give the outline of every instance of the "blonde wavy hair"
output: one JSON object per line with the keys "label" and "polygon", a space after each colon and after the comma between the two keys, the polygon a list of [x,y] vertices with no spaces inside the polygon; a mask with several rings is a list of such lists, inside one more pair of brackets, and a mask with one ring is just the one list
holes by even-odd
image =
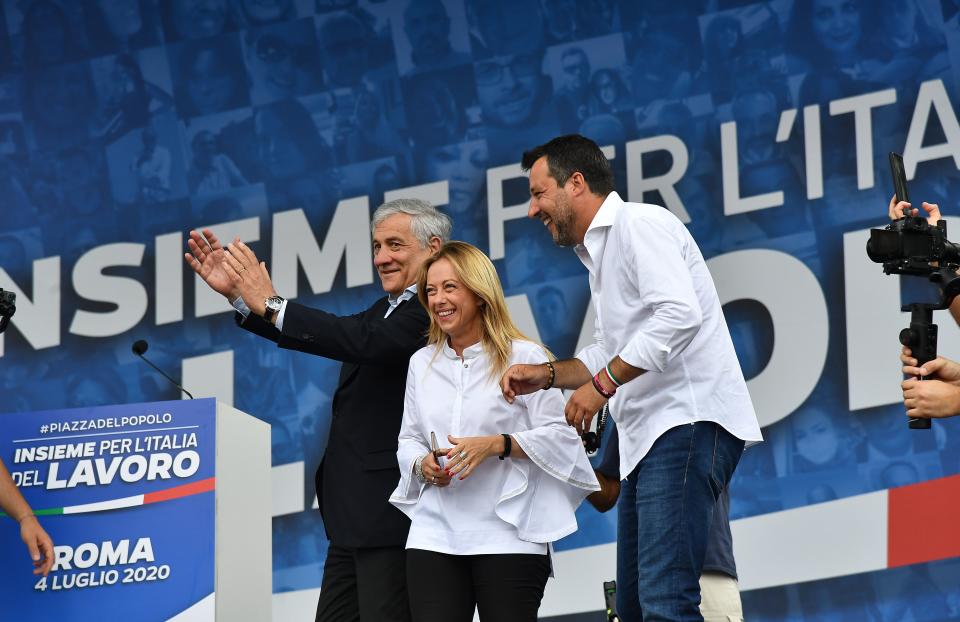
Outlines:
{"label": "blonde wavy hair", "polygon": [[427,309],[430,317],[430,324],[427,334],[427,342],[431,345],[441,345],[446,338],[433,313],[429,313],[428,298],[426,290],[428,269],[442,258],[449,261],[461,283],[481,300],[479,312],[482,320],[481,341],[482,347],[492,361],[490,376],[498,379],[508,366],[514,338],[536,343],[518,329],[509,314],[501,284],[495,268],[491,261],[480,249],[466,242],[451,241],[444,244],[439,251],[424,262],[419,272],[417,293],[422,306]]}

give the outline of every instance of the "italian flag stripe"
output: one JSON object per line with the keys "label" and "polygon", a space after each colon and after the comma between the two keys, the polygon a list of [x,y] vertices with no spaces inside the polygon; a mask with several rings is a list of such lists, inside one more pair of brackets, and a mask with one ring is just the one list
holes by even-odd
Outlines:
{"label": "italian flag stripe", "polygon": [[960,532],[957,528],[957,518],[960,514],[960,474],[889,490],[888,568],[956,557],[960,557]]}
{"label": "italian flag stripe", "polygon": [[[215,490],[215,476],[206,479],[146,494],[120,498],[87,504],[35,510],[34,514],[40,516],[46,515],[79,514],[128,508],[182,498]],[[0,516],[6,515],[0,512]]]}
{"label": "italian flag stripe", "polygon": [[215,486],[215,478],[212,477],[207,479],[194,482],[168,489],[145,494],[143,504],[155,503],[193,495],[214,490]]}

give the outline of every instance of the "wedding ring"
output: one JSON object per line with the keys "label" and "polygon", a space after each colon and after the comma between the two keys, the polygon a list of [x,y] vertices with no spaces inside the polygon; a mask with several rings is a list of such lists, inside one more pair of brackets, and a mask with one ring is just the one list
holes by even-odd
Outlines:
{"label": "wedding ring", "polygon": [[461,451],[459,455],[459,457],[462,459],[460,460],[465,460],[467,456],[467,452],[465,451]]}
{"label": "wedding ring", "polygon": [[245,266],[241,266],[239,270],[238,269],[238,273],[243,273],[246,269],[246,267]]}

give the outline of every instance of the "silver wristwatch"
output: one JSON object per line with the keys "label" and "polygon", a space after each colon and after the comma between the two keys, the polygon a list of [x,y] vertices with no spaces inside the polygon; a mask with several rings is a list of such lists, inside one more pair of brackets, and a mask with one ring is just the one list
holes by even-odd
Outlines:
{"label": "silver wristwatch", "polygon": [[265,299],[264,303],[265,305],[265,311],[263,317],[267,322],[271,322],[274,315],[278,313],[280,310],[285,299],[277,295],[275,295]]}

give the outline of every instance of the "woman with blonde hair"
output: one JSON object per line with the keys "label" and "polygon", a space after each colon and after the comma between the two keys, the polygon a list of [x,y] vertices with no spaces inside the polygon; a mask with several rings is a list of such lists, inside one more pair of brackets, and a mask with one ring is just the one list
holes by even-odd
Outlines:
{"label": "woman with blonde hair", "polygon": [[[549,550],[552,542],[576,530],[575,509],[587,494],[600,488],[576,432],[565,422],[563,396],[557,388],[521,396],[512,405],[503,398],[498,382],[504,370],[515,362],[541,364],[549,360],[544,348],[525,337],[512,322],[494,265],[479,249],[464,242],[449,242],[423,264],[417,286],[418,297],[430,316],[428,345],[415,353],[410,360],[398,453],[401,481],[389,500],[412,519],[407,544],[407,578],[412,617],[419,622],[470,622],[476,607],[482,620],[534,622],[551,568]],[[450,444],[438,449],[437,437]]]}

